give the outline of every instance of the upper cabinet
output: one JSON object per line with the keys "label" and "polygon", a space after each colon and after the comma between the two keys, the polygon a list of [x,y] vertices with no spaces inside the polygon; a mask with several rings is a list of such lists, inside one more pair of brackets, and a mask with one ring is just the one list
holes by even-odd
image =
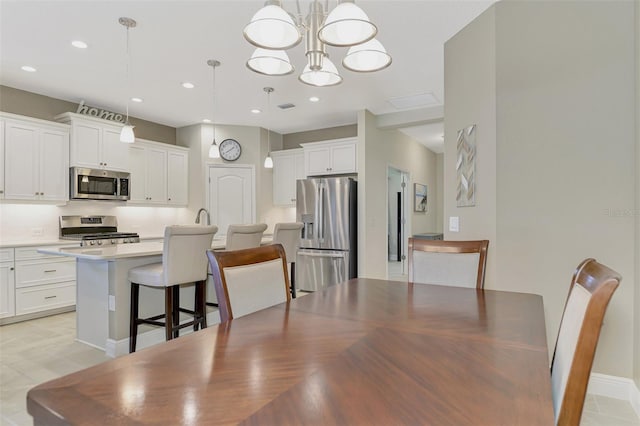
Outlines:
{"label": "upper cabinet", "polygon": [[122,125],[104,120],[73,113],[66,113],[56,116],[56,120],[71,124],[70,160],[70,165],[73,166],[121,171],[128,171],[129,161],[128,157],[129,151],[129,144],[120,142],[120,133]]}
{"label": "upper cabinet", "polygon": [[3,197],[7,200],[29,200],[63,202],[68,200],[69,160],[69,126],[56,123],[8,114],[3,114],[4,171]]}
{"label": "upper cabinet", "polygon": [[280,151],[272,151],[271,154],[273,161],[273,204],[280,206],[292,206],[296,204],[296,180],[306,178],[305,170],[304,155],[303,149],[291,149]]}
{"label": "upper cabinet", "polygon": [[188,201],[188,149],[155,142],[137,139],[134,144],[129,145],[129,170],[131,174],[131,196],[130,203],[143,204],[157,204],[186,206]]}
{"label": "upper cabinet", "polygon": [[309,143],[301,144],[304,150],[305,168],[307,176],[313,176],[357,173],[357,138],[346,138],[337,140]]}

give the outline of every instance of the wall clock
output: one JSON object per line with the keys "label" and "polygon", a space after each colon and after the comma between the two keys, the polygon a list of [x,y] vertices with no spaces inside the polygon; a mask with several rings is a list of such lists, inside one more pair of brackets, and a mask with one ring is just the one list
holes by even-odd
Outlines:
{"label": "wall clock", "polygon": [[237,140],[233,139],[224,139],[220,144],[219,149],[221,158],[227,161],[233,161],[237,160],[240,156],[242,151],[241,146]]}

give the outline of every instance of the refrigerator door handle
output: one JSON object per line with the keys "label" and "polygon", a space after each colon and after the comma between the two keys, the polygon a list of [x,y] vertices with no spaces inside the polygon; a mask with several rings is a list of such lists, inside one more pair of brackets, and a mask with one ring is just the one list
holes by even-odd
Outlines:
{"label": "refrigerator door handle", "polygon": [[315,253],[311,253],[302,251],[298,251],[297,254],[298,256],[319,257],[328,258],[326,257],[337,258],[344,258],[345,254]]}
{"label": "refrigerator door handle", "polygon": [[325,203],[325,188],[323,183],[320,186],[320,215],[318,219],[319,221],[317,228],[318,230],[318,237],[322,243],[324,241],[325,227],[324,213],[326,208]]}

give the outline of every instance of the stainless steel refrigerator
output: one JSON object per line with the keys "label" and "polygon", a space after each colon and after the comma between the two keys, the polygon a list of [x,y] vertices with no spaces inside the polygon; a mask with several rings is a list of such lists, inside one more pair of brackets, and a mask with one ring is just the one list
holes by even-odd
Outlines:
{"label": "stainless steel refrigerator", "polygon": [[297,181],[297,206],[296,211],[297,221],[304,223],[296,263],[296,287],[301,290],[316,291],[328,286],[357,277],[357,183],[354,179],[346,177],[335,178],[316,178]]}

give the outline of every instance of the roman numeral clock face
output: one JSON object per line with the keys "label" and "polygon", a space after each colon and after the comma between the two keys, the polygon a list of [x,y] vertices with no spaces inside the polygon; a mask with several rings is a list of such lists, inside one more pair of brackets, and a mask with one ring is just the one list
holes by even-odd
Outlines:
{"label": "roman numeral clock face", "polygon": [[242,151],[241,146],[237,140],[231,139],[226,139],[221,142],[219,149],[221,158],[227,161],[233,161],[237,160],[240,156]]}

